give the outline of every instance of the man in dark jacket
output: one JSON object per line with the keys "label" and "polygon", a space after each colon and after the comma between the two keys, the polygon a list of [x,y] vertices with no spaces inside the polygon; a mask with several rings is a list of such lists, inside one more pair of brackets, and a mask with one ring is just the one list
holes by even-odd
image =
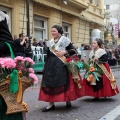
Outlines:
{"label": "man in dark jacket", "polygon": [[28,48],[29,41],[28,37],[25,37],[27,36],[23,33],[19,34],[19,39],[17,39],[13,42],[15,42],[16,50],[16,51],[15,55],[18,56],[25,56],[25,48]]}

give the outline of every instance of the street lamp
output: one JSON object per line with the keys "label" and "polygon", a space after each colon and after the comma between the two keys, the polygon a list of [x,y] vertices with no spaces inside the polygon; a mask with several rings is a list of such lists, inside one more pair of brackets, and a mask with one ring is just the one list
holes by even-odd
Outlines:
{"label": "street lamp", "polygon": [[27,58],[28,57],[32,57],[31,46],[31,42],[30,38],[31,40],[30,33],[30,21],[29,8],[30,0],[26,0],[26,10],[27,24],[27,36],[29,39],[29,43],[26,53]]}
{"label": "street lamp", "polygon": [[30,37],[30,25],[29,12],[29,0],[26,0],[26,11],[27,23],[27,36]]}

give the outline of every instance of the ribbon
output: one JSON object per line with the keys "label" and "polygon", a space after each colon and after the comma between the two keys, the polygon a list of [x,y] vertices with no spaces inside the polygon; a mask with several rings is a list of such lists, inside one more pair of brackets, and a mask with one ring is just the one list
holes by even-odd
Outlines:
{"label": "ribbon", "polygon": [[18,72],[15,68],[10,75],[10,93],[16,93],[18,90]]}
{"label": "ribbon", "polygon": [[22,73],[21,70],[18,72],[18,81],[19,85],[17,94],[16,99],[17,102],[20,103],[22,99],[22,83],[21,78],[20,78]]}
{"label": "ribbon", "polygon": [[74,79],[74,82],[78,83],[77,84],[79,89],[83,88],[82,87],[80,83],[80,80],[78,79]]}
{"label": "ribbon", "polygon": [[79,70],[83,68],[84,66],[84,64],[83,63],[78,61],[79,62],[75,62],[75,64]]}
{"label": "ribbon", "polygon": [[85,79],[87,79],[90,74],[93,74],[98,82],[99,80],[99,79],[96,73],[97,72],[92,72],[88,71],[85,76]]}

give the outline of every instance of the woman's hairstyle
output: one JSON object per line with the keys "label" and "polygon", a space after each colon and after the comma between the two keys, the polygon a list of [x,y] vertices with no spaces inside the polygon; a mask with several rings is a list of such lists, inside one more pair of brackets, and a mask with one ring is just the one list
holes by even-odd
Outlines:
{"label": "woman's hairstyle", "polygon": [[103,40],[99,39],[100,38],[96,38],[95,40],[100,48],[102,48]]}
{"label": "woman's hairstyle", "polygon": [[62,36],[63,32],[63,28],[62,27],[58,25],[55,25],[51,28],[55,28],[58,30],[58,34],[59,32]]}

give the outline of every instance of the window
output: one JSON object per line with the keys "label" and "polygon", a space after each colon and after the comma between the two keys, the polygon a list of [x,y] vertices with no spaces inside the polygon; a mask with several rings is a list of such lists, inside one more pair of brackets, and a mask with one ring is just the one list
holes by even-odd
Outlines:
{"label": "window", "polygon": [[106,5],[106,10],[109,10],[110,8],[110,6],[108,5]]}
{"label": "window", "polygon": [[63,23],[62,26],[64,31],[64,35],[70,39],[71,39],[71,25],[67,23]]}
{"label": "window", "polygon": [[98,0],[95,0],[95,5],[98,6],[99,2]]}
{"label": "window", "polygon": [[8,8],[0,6],[0,10],[2,11],[9,16],[9,21],[8,25],[10,32],[11,30],[11,10]]}
{"label": "window", "polygon": [[47,38],[47,19],[42,17],[36,16],[34,18],[34,39],[35,37],[38,41],[42,39],[43,40]]}

